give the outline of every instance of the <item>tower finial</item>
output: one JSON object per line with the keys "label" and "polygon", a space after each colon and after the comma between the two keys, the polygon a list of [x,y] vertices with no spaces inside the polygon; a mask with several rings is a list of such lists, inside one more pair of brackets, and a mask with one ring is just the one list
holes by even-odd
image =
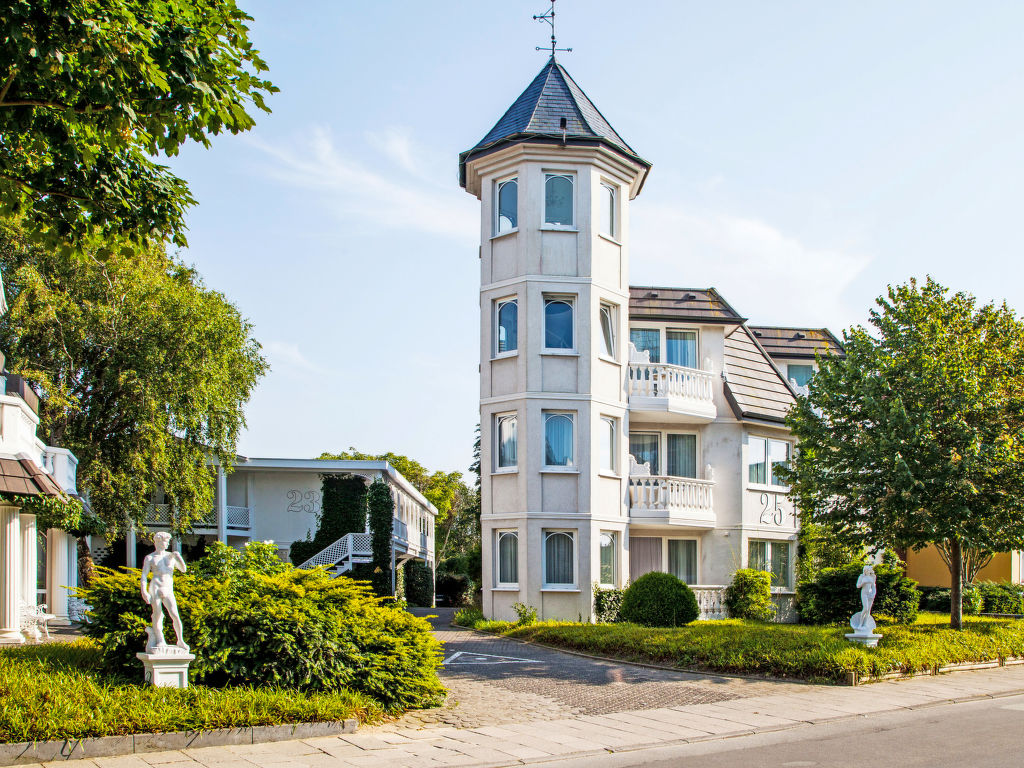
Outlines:
{"label": "tower finial", "polygon": [[[551,28],[550,47],[550,54],[553,60],[556,51],[572,52],[573,48],[557,48],[557,43],[555,31],[555,0],[550,0],[550,8],[544,13],[532,16],[534,20],[548,23]],[[547,50],[549,48],[537,46],[536,51]]]}

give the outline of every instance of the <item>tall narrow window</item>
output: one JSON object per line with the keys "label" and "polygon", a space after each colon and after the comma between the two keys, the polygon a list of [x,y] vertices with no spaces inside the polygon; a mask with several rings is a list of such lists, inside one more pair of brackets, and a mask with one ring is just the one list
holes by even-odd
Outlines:
{"label": "tall narrow window", "polygon": [[693,540],[668,539],[668,571],[687,584],[695,584],[697,580],[697,542]]}
{"label": "tall narrow window", "polygon": [[565,531],[544,531],[544,586],[563,587],[575,586],[575,572],[574,533]]}
{"label": "tall narrow window", "polygon": [[550,298],[545,300],[545,349],[572,349],[574,344],[574,338],[573,306],[571,300],[559,298]]}
{"label": "tall narrow window", "polygon": [[668,330],[666,334],[666,360],[668,364],[691,368],[697,368],[697,333],[693,331]]}
{"label": "tall narrow window", "polygon": [[502,354],[518,350],[518,307],[516,299],[507,299],[496,303],[496,323],[497,333],[495,345],[497,354]]}
{"label": "tall narrow window", "polygon": [[573,436],[573,418],[571,414],[561,413],[546,413],[545,418],[545,465],[553,467],[569,467],[574,465]]}
{"label": "tall narrow window", "polygon": [[778,468],[788,468],[790,457],[790,445],[788,442],[776,440],[769,440],[770,480],[771,485],[785,487],[785,483],[777,474]]}
{"label": "tall narrow window", "polygon": [[616,464],[618,429],[618,420],[611,417],[602,417],[601,422],[602,432],[600,437],[601,441],[601,464],[600,468],[605,471],[614,473],[617,469]]}
{"label": "tall narrow window", "polygon": [[639,465],[649,463],[651,474],[656,475],[660,474],[659,447],[660,435],[656,433],[630,433],[629,439],[630,443],[630,453]]}
{"label": "tall narrow window", "polygon": [[518,586],[518,534],[513,531],[497,531],[496,536],[496,551],[497,557],[496,586]]}
{"label": "tall narrow window", "polygon": [[566,174],[556,174],[550,173],[545,175],[545,223],[551,225],[570,227],[574,226],[574,206],[573,177]]}
{"label": "tall narrow window", "polygon": [[690,434],[668,434],[667,439],[667,464],[668,474],[676,477],[695,478],[697,465],[696,452],[696,435]]}
{"label": "tall narrow window", "polygon": [[614,587],[616,584],[615,572],[616,554],[616,534],[613,532],[601,532],[599,539],[599,546],[600,566],[599,583],[604,586],[610,586]]}
{"label": "tall narrow window", "polygon": [[655,363],[660,362],[660,331],[657,329],[630,329],[630,340],[639,353],[646,351],[650,353],[650,362]]}
{"label": "tall narrow window", "polygon": [[497,417],[497,469],[510,469],[517,467],[517,418],[514,414]]}
{"label": "tall narrow window", "polygon": [[750,437],[748,441],[748,482],[754,484],[767,484],[768,475],[767,470],[767,440],[763,438]]}
{"label": "tall narrow window", "polygon": [[514,178],[497,183],[497,212],[495,233],[500,234],[516,228],[518,219],[518,188],[517,179]]}
{"label": "tall narrow window", "polygon": [[601,198],[600,204],[601,212],[601,233],[613,238],[617,237],[616,216],[616,188],[612,185],[605,183],[601,183]]}
{"label": "tall narrow window", "polygon": [[601,332],[600,343],[600,354],[605,356],[614,358],[615,354],[615,309],[612,305],[606,304],[601,304],[599,312],[600,314],[600,328]]}

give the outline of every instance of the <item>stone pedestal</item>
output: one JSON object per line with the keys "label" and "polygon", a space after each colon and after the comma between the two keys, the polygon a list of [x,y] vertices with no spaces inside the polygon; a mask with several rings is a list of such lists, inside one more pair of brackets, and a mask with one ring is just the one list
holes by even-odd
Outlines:
{"label": "stone pedestal", "polygon": [[0,503],[0,643],[23,643],[25,638],[21,635],[19,601],[22,596],[21,587],[20,529],[19,508],[5,503]]}
{"label": "stone pedestal", "polygon": [[845,638],[852,642],[860,643],[868,647],[876,647],[882,636],[881,634],[869,633],[855,633],[846,633]]}
{"label": "stone pedestal", "polygon": [[194,655],[185,650],[171,646],[156,648],[152,653],[140,652],[135,655],[144,663],[145,673],[145,681],[157,687],[188,688],[188,668],[191,661],[195,659]]}

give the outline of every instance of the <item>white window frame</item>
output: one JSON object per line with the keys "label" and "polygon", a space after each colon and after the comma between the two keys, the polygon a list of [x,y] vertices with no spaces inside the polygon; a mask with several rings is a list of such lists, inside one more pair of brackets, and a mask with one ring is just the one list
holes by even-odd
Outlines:
{"label": "white window frame", "polygon": [[[785,443],[788,448],[787,453],[789,462],[793,461],[794,447],[793,441],[782,438],[750,433],[747,437],[747,454],[744,469],[744,481],[748,487],[762,489],[788,490],[788,485],[775,483],[772,471],[771,450],[771,442]],[[766,478],[765,483],[760,483],[750,480],[750,447],[754,440],[764,442],[765,446]]]}
{"label": "white window frame", "polygon": [[662,562],[665,573],[672,573],[669,569],[669,540],[686,541],[696,541],[695,549],[696,571],[694,585],[701,585],[701,541],[700,537],[694,536],[671,535],[662,537]]}
{"label": "white window frame", "polygon": [[[802,368],[810,368],[810,374],[807,381],[808,383],[816,372],[815,366],[811,363],[804,362],[802,363],[786,363],[786,375],[787,381],[791,381],[795,382],[796,380],[790,373],[790,369],[795,366]],[[807,382],[803,385],[797,384],[797,386],[807,386]]]}
{"label": "white window frame", "polygon": [[[542,354],[563,354],[572,355],[577,354],[578,343],[577,312],[577,296],[573,294],[544,293],[543,298],[543,304],[544,308],[542,333],[544,345],[542,349]],[[547,308],[549,303],[561,302],[569,305],[571,312],[572,336],[572,345],[568,347],[547,347]]]}
{"label": "white window frame", "polygon": [[667,360],[668,344],[668,334],[672,332],[683,332],[696,334],[696,363],[697,367],[691,370],[701,370],[701,336],[700,329],[695,327],[675,326],[666,326],[662,335],[661,343],[662,347],[662,353],[661,358],[664,364],[669,364]]}
{"label": "white window frame", "polygon": [[[578,430],[576,429],[577,415],[576,411],[556,410],[542,410],[543,419],[542,442],[541,447],[543,459],[543,471],[550,472],[578,472],[577,460],[578,452]],[[551,465],[547,464],[546,444],[547,440],[547,423],[549,418],[555,416],[567,416],[570,420],[572,427],[572,452],[569,463],[565,465]]]}
{"label": "white window frame", "polygon": [[[543,170],[543,190],[541,212],[541,229],[576,231],[578,215],[577,197],[578,187],[576,173],[571,171],[549,170]],[[546,219],[547,201],[547,183],[550,177],[564,177],[570,181],[572,186],[572,222],[568,224],[549,223]]]}
{"label": "white window frame", "polygon": [[[598,586],[605,588],[617,588],[619,580],[619,572],[620,548],[618,545],[620,534],[618,531],[606,530],[600,530],[598,537]],[[612,581],[606,582],[601,579],[602,574],[601,549],[601,537],[606,536],[610,536],[612,541]]]}
{"label": "white window frame", "polygon": [[[542,529],[542,589],[550,591],[578,591],[578,531],[574,529],[554,528],[552,529]],[[547,552],[549,536],[554,534],[566,534],[570,536],[573,545],[572,558],[572,583],[556,583],[552,584],[547,582]]]}
{"label": "white window frame", "polygon": [[603,447],[599,453],[602,463],[598,468],[599,474],[619,476],[619,447],[621,438],[619,425],[620,423],[618,417],[603,415],[599,416],[601,427],[601,438],[602,444],[609,436],[608,429],[610,426],[611,432],[611,439],[610,452],[611,466],[607,467],[603,466]]}
{"label": "white window frame", "polygon": [[[514,175],[496,180],[494,184],[494,192],[493,205],[494,213],[492,225],[492,236],[497,237],[518,231],[519,209],[519,204],[518,175]],[[510,182],[515,182],[517,190],[516,221],[516,225],[506,230],[500,230],[500,197],[501,187]]]}
{"label": "white window frame", "polygon": [[[617,242],[619,235],[619,201],[620,187],[614,183],[602,179],[599,184],[600,196],[600,207],[602,211],[600,221],[599,234]],[[605,191],[611,192],[610,222],[606,232],[604,226],[605,222],[604,218],[608,201],[605,195]]]}
{"label": "white window frame", "polygon": [[[509,589],[513,588],[518,589],[519,585],[518,575],[519,541],[519,533],[517,529],[496,529],[494,532],[494,561],[495,565],[494,574],[494,587],[501,589]],[[502,536],[510,535],[514,537],[516,542],[516,580],[513,582],[501,582],[501,549],[500,547]]]}
{"label": "white window frame", "polygon": [[794,543],[790,540],[771,539],[765,538],[751,537],[747,539],[746,553],[746,567],[753,568],[750,558],[750,543],[764,543],[768,544],[767,555],[767,563],[769,567],[765,572],[772,574],[770,567],[772,560],[772,549],[776,546],[785,546],[788,550],[788,561],[784,585],[772,585],[771,590],[793,591],[794,578]]}
{"label": "white window frame", "polygon": [[618,314],[619,306],[610,302],[603,301],[599,303],[598,323],[599,343],[600,347],[604,347],[604,316],[606,311],[608,315],[611,334],[610,345],[611,348],[609,352],[599,351],[599,357],[608,360],[617,361],[619,345],[617,335],[618,325]]}
{"label": "white window frame", "polygon": [[[518,471],[518,413],[514,411],[494,414],[493,421],[494,426],[493,435],[494,449],[494,458],[492,470],[493,474],[498,474],[513,473]],[[500,465],[500,446],[501,436],[500,427],[502,420],[513,419],[516,423],[516,464],[505,466]]]}
{"label": "white window frame", "polygon": [[[518,354],[519,323],[518,300],[518,295],[512,295],[493,300],[493,326],[494,330],[493,335],[492,355],[494,359],[514,356]],[[517,339],[515,349],[503,351],[499,351],[500,344],[499,335],[500,331],[499,312],[503,306],[511,303],[516,305],[516,335]]]}
{"label": "white window frame", "polygon": [[[636,430],[630,430],[627,439],[631,439],[632,435],[644,435],[649,436],[653,435],[657,437],[658,467],[650,467],[652,476],[664,476],[662,472],[665,464],[664,440],[662,432],[641,428]],[[639,462],[640,457],[633,456]],[[629,454],[633,455],[631,449]]]}
{"label": "white window frame", "polygon": [[635,330],[638,331],[654,331],[658,333],[658,360],[651,363],[655,365],[660,365],[664,363],[665,357],[664,353],[665,335],[665,328],[657,325],[645,324],[630,326],[628,330],[630,343],[632,343],[631,332]]}
{"label": "white window frame", "polygon": [[693,435],[695,438],[695,478],[681,478],[684,479],[708,479],[703,477],[702,464],[702,447],[701,432],[696,430],[674,429],[670,429],[661,433],[662,435],[663,446],[659,449],[664,458],[663,461],[666,476],[676,477],[667,474],[668,468],[668,439],[670,435]]}

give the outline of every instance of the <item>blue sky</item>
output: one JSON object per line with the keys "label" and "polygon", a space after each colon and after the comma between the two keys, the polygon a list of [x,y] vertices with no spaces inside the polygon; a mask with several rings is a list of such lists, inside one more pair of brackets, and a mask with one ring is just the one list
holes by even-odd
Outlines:
{"label": "blue sky", "polygon": [[[759,323],[843,327],[866,320],[867,310],[886,285],[928,273],[951,287],[1024,309],[1022,204],[1024,200],[1024,54],[1020,42],[1024,5],[1002,2],[611,2],[607,0],[557,0],[559,43],[575,49],[559,58],[620,134],[655,167],[632,209],[632,283],[718,288],[739,311]],[[241,1],[254,20],[252,34],[281,90],[252,133],[216,139],[211,149],[189,148],[171,162],[201,203],[189,213],[190,247],[182,255],[250,318],[274,368],[254,394],[239,451],[250,456],[310,457],[347,448],[405,453],[433,468],[467,470],[478,409],[478,202],[457,186],[457,155],[482,137],[542,67],[548,29],[530,18],[547,7],[544,2],[382,0],[373,3]]]}

